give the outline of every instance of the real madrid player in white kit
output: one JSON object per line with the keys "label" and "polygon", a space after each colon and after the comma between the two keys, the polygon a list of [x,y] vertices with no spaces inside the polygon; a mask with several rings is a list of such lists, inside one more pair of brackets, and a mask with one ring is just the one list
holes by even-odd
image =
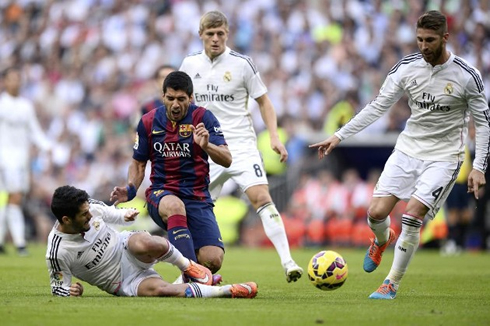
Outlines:
{"label": "real madrid player in white kit", "polygon": [[407,94],[411,113],[405,128],[398,138],[394,151],[388,160],[375,188],[368,212],[368,224],[376,236],[366,254],[364,261],[365,272],[373,272],[381,261],[381,255],[388,245],[395,241],[396,236],[390,226],[390,219],[388,215],[399,200],[408,201],[402,220],[402,230],[395,246],[394,260],[390,271],[380,288],[369,296],[373,299],[394,299],[400,282],[419,244],[421,227],[425,217],[433,218],[446,199],[453,186],[464,158],[467,124],[472,114],[476,130],[476,156],[473,163],[473,168],[468,178],[468,189],[478,200],[478,189],[486,183],[484,175],[488,162],[490,130],[490,114],[480,72],[462,59],[445,49],[448,37],[446,17],[438,11],[429,11],[418,19],[416,29],[417,42],[420,52],[406,56],[391,69],[377,97],[347,124],[326,140],[309,146],[318,148],[319,159],[327,155],[344,139],[357,133],[383,115],[403,94]]}
{"label": "real madrid player in white kit", "polygon": [[[140,212],[133,209],[119,209],[91,199],[85,191],[71,186],[63,186],[56,189],[52,197],[51,209],[57,220],[48,238],[46,261],[50,277],[52,294],[58,296],[81,296],[84,290],[81,283],[72,281],[73,276],[92,285],[96,286],[110,294],[118,296],[150,296],[205,297],[254,298],[257,293],[257,285],[253,282],[220,286],[211,286],[212,275],[209,269],[186,258],[171,244],[165,238],[151,235],[145,231],[127,231],[119,232],[105,223],[124,224],[131,223]],[[184,284],[168,284],[153,268],[153,264],[164,261],[170,263],[180,269],[192,282]]]}
{"label": "real madrid player in white kit", "polygon": [[285,162],[289,154],[277,136],[277,118],[272,104],[267,94],[267,89],[261,79],[256,67],[250,58],[234,51],[226,46],[229,30],[227,17],[219,11],[211,11],[201,16],[199,31],[199,35],[203,43],[204,50],[186,57],[179,70],[186,72],[192,79],[194,86],[194,101],[212,112],[218,119],[233,157],[233,163],[228,169],[210,161],[210,190],[213,200],[217,199],[225,182],[231,178],[236,182],[247,196],[260,217],[266,234],[277,250],[288,282],[295,281],[301,277],[303,270],[294,261],[291,256],[288,241],[282,219],[270,196],[267,179],[260,154],[257,148],[256,136],[248,106],[249,96],[257,101],[262,117],[271,136],[271,148],[280,155],[280,161]]}
{"label": "real madrid player in white kit", "polygon": [[32,143],[42,150],[49,150],[50,142],[42,131],[37,119],[34,106],[28,99],[20,96],[21,84],[21,71],[16,67],[6,68],[3,77],[5,91],[0,94],[0,190],[8,193],[8,202],[4,207],[0,207],[0,252],[4,252],[4,244],[6,232],[8,227],[14,244],[20,255],[27,255],[25,232],[25,222],[22,210],[22,201],[25,194],[29,191],[30,183],[30,153]]}

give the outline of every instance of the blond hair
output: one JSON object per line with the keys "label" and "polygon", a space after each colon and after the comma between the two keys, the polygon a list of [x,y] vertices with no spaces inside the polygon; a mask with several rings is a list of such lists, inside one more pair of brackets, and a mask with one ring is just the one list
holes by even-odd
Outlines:
{"label": "blond hair", "polygon": [[222,12],[218,11],[209,11],[201,17],[200,22],[199,28],[199,32],[200,34],[206,29],[219,27],[224,26],[227,32],[229,31],[229,27],[227,18],[226,17]]}

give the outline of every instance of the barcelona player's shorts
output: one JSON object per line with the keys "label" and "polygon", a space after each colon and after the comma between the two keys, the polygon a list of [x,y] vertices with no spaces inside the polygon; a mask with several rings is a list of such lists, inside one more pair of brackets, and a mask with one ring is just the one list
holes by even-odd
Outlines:
{"label": "barcelona player's shorts", "polygon": [[[197,250],[205,246],[216,246],[224,249],[224,246],[218,225],[213,210],[213,204],[196,200],[184,199],[181,198],[185,206],[187,219],[188,228],[192,236],[195,250]],[[151,192],[147,198],[147,206],[149,214],[155,223],[165,230],[167,230],[167,225],[162,220],[158,212],[158,208],[161,198],[172,193],[166,191],[161,192]]]}

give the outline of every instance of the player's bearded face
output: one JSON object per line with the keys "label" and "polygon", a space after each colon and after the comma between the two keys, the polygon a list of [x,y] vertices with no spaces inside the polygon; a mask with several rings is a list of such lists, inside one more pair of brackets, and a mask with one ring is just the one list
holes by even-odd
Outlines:
{"label": "player's bearded face", "polygon": [[420,51],[425,61],[429,63],[434,66],[438,64],[442,64],[444,61],[445,43],[446,45],[448,35],[447,33],[442,36],[435,31],[430,29],[426,29],[418,28],[417,31],[417,44]]}
{"label": "player's bearded face", "polygon": [[204,29],[204,30],[200,32],[200,37],[203,42],[205,52],[208,57],[212,59],[222,54],[225,50],[228,37],[228,29],[224,26],[220,26],[220,27]]}
{"label": "player's bearded face", "polygon": [[82,205],[80,210],[78,214],[71,221],[71,226],[74,233],[79,233],[88,231],[90,229],[90,225],[89,223],[92,217],[92,215],[89,210],[89,206],[88,202]]}
{"label": "player's bearded face", "polygon": [[166,92],[163,96],[163,101],[165,105],[166,109],[166,114],[169,120],[177,122],[183,119],[187,114],[190,104],[191,104],[192,96],[187,95],[185,91],[181,90],[175,90],[171,88],[167,88]]}

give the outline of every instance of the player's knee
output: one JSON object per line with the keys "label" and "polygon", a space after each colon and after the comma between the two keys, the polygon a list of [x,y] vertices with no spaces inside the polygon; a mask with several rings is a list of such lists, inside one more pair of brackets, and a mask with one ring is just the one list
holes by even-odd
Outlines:
{"label": "player's knee", "polygon": [[272,202],[272,198],[270,196],[268,192],[267,192],[257,195],[254,199],[253,201],[251,198],[251,202],[253,206],[257,209]]}
{"label": "player's knee", "polygon": [[209,260],[204,263],[204,266],[208,267],[213,274],[217,272],[221,269],[222,264],[222,260],[220,259],[211,259],[213,260]]}
{"label": "player's knee", "polygon": [[245,191],[245,192],[251,203],[254,208],[257,209],[267,204],[272,202],[272,199],[269,193],[269,190],[267,185],[257,185],[251,187]]}
{"label": "player's knee", "polygon": [[186,215],[186,212],[184,203],[178,198],[174,196],[167,196],[161,200],[159,210],[160,216],[167,216],[165,217],[171,216],[177,214],[182,215]]}
{"label": "player's knee", "polygon": [[384,220],[389,214],[389,212],[388,212],[380,206],[378,205],[371,205],[369,208],[368,212],[368,216],[372,219],[377,220]]}
{"label": "player's knee", "polygon": [[204,266],[208,268],[213,274],[219,271],[221,268],[223,260],[223,257],[218,255],[213,255],[215,256],[199,257],[198,259],[199,263]]}
{"label": "player's knee", "polygon": [[168,243],[162,238],[155,237],[151,237],[151,241],[148,241],[148,252],[152,253],[155,258],[162,256],[162,254],[166,253],[168,250]]}
{"label": "player's knee", "polygon": [[136,253],[140,254],[145,253],[150,256],[154,258],[160,257],[164,253],[168,251],[168,245],[164,239],[162,238],[151,236],[150,235],[146,236],[146,234],[142,234],[142,236],[138,237],[136,247],[137,248]]}

